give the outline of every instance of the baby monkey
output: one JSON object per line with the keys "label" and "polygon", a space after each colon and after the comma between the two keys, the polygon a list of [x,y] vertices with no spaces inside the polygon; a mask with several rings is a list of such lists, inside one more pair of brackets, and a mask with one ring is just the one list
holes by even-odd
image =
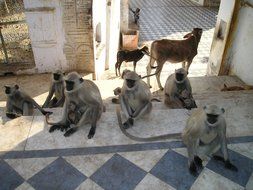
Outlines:
{"label": "baby monkey", "polygon": [[188,160],[189,170],[192,175],[197,175],[197,167],[203,168],[201,156],[210,156],[216,153],[220,148],[223,154],[223,157],[219,156],[213,156],[214,159],[224,162],[226,168],[237,171],[237,167],[230,162],[228,152],[226,138],[226,123],[225,118],[221,115],[225,112],[224,108],[221,108],[215,105],[210,105],[204,107],[200,109],[194,110],[194,111],[187,121],[186,126],[182,133],[182,139],[184,143],[187,147],[188,155]]}

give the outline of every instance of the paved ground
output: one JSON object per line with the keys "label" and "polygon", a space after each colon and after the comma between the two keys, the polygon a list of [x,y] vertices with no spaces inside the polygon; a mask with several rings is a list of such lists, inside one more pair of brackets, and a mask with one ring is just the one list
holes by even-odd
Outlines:
{"label": "paved ground", "polygon": [[[229,153],[232,161],[240,170],[236,173],[228,170],[220,163],[208,158],[205,159],[205,166],[196,177],[189,175],[187,168],[187,157],[186,150],[180,139],[173,139],[166,141],[143,143],[133,141],[124,136],[119,129],[115,113],[115,106],[109,103],[113,95],[112,90],[116,87],[122,85],[122,81],[117,78],[109,80],[96,82],[102,94],[107,111],[102,115],[94,139],[87,140],[89,126],[84,127],[70,137],[66,139],[60,131],[49,133],[44,117],[38,113],[30,117],[21,117],[14,120],[7,119],[4,115],[5,97],[2,91],[0,95],[0,190],[14,189],[25,190],[65,189],[69,190],[76,189],[99,190],[128,190],[133,189],[140,190],[167,189],[165,190],[186,189],[197,190],[222,189],[226,190],[253,189],[253,153],[252,149],[253,143],[253,91],[225,92],[219,92],[225,82],[229,86],[243,84],[237,77],[191,77],[193,92],[198,106],[215,103],[225,108],[225,116],[228,125],[227,130]],[[201,46],[207,52],[212,37],[211,33],[217,11],[194,6],[194,4],[181,0],[145,0],[139,0],[138,3],[142,3],[142,14],[148,13],[152,6],[156,11],[165,15],[159,18],[163,23],[164,27],[170,26],[170,23],[174,23],[176,18],[188,13],[185,17],[195,20],[194,16],[200,17],[207,20],[208,26],[202,21],[198,23],[207,27],[203,35],[207,35],[207,39],[203,38],[200,45],[208,42],[207,47]],[[169,110],[161,103],[155,103],[150,117],[139,121],[129,132],[142,137],[170,133],[180,132],[184,126],[187,118],[191,112],[184,110]],[[50,77],[47,73],[43,75],[9,77],[1,78],[0,85],[16,82],[32,96],[41,105],[46,98]],[[204,76],[206,64],[200,62],[208,53],[199,53],[199,58],[192,66],[190,70],[190,76]],[[175,35],[179,38],[194,26],[188,23],[186,30],[184,24],[176,29],[184,28],[179,35],[176,30],[165,35]],[[170,65],[164,68],[162,80],[163,84],[168,75],[180,65]],[[60,119],[62,113],[60,109],[55,109],[51,118],[53,122]],[[137,69],[140,73],[144,73],[147,56]],[[153,91],[155,95],[162,94],[157,88],[155,80],[153,80]],[[152,18],[160,15],[152,13]],[[164,33],[160,34],[156,33],[159,37],[163,37]],[[149,28],[155,31],[157,26]],[[147,34],[146,40],[150,40]],[[170,22],[167,20],[170,15]],[[176,28],[176,24],[171,29]],[[159,28],[158,32],[163,30]]]}

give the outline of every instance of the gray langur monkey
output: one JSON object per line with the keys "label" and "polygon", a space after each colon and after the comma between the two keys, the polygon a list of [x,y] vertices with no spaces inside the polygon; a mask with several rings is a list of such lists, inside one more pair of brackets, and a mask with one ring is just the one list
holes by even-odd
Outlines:
{"label": "gray langur monkey", "polygon": [[167,78],[164,90],[165,95],[165,99],[164,103],[171,108],[184,108],[188,109],[195,108],[197,107],[192,95],[192,90],[190,82],[187,76],[187,73],[185,69],[181,68],[180,69],[176,69],[174,74],[171,75]]}
{"label": "gray langur monkey", "polygon": [[224,162],[226,168],[237,171],[236,166],[232,165],[229,159],[226,138],[226,123],[225,118],[221,115],[225,112],[224,108],[221,108],[215,105],[209,105],[202,108],[196,109],[188,119],[185,128],[182,133],[182,139],[184,143],[187,147],[188,155],[188,160],[189,170],[191,174],[196,175],[197,173],[197,167],[203,168],[201,156],[210,156],[216,152],[221,149],[222,153],[223,153],[223,157],[219,156],[213,156],[214,159]]}
{"label": "gray langur monkey", "polygon": [[40,110],[40,112],[44,115],[53,113],[51,112],[46,111],[41,107],[28,95],[24,92],[20,90],[18,85],[17,84],[13,86],[5,85],[5,92],[7,96],[6,109],[6,116],[11,119],[13,119],[17,117],[22,115],[27,116],[32,116],[34,112],[34,106]]}
{"label": "gray langur monkey", "polygon": [[64,90],[64,77],[63,73],[59,70],[58,70],[52,74],[52,81],[50,86],[49,93],[42,107],[45,108],[62,107],[64,103],[65,99]]}
{"label": "gray langur monkey", "polygon": [[65,94],[64,112],[61,121],[54,123],[48,121],[49,119],[47,115],[46,120],[48,124],[52,125],[49,131],[50,133],[57,129],[66,130],[64,136],[66,137],[72,134],[77,131],[78,127],[79,127],[85,124],[91,124],[91,127],[88,136],[89,139],[93,137],[95,133],[96,129],[97,122],[100,118],[104,109],[104,107],[99,89],[95,84],[95,83],[89,80],[84,80],[79,74],[75,72],[71,72],[66,76],[65,83],[66,83]]}
{"label": "gray langur monkey", "polygon": [[138,74],[132,71],[125,71],[125,73],[123,77],[124,79],[123,87],[121,89],[119,96],[120,103],[121,109],[126,117],[127,121],[123,123],[124,128],[126,129],[133,125],[134,124],[134,120],[143,116],[151,112],[152,106],[151,100],[152,98],[150,90],[146,83],[142,80]]}

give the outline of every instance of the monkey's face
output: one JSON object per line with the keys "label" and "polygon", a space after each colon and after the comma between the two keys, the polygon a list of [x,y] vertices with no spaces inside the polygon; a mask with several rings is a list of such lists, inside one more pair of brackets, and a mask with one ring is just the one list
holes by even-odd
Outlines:
{"label": "monkey's face", "polygon": [[58,81],[59,80],[60,80],[61,75],[58,73],[53,73],[53,76],[54,80]]}
{"label": "monkey's face", "polygon": [[69,91],[70,91],[74,89],[74,86],[75,82],[74,81],[66,80],[65,80],[66,86],[66,90]]}
{"label": "monkey's face", "polygon": [[12,86],[5,85],[4,88],[5,86],[5,94],[9,95],[12,94],[14,94],[12,93],[19,89],[19,86],[18,85]]}
{"label": "monkey's face", "polygon": [[208,123],[213,124],[215,124],[218,120],[218,116],[220,115],[207,114],[207,119]]}
{"label": "monkey's face", "polygon": [[133,88],[135,85],[136,80],[135,82],[135,80],[127,79],[126,78],[126,83],[128,88]]}
{"label": "monkey's face", "polygon": [[180,82],[182,82],[183,81],[185,77],[184,73],[176,73],[176,77],[175,75],[177,81]]}

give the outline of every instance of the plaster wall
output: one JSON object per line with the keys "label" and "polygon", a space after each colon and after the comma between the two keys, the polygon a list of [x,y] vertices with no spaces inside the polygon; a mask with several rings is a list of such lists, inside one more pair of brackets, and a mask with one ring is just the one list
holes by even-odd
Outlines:
{"label": "plaster wall", "polygon": [[[253,85],[253,77],[252,73],[253,69],[253,54],[252,56],[253,48],[253,8],[244,6],[240,8],[240,9],[237,28],[234,35],[234,39],[229,56],[231,61],[230,74],[232,74],[236,75],[240,78],[246,83],[250,85]],[[253,4],[253,0],[248,0],[249,3]]]}
{"label": "plaster wall", "polygon": [[93,11],[93,27],[94,31],[93,35],[94,51],[95,69],[96,75],[96,79],[99,79],[100,77],[103,73],[105,69],[106,65],[106,44],[107,40],[106,37],[107,33],[106,29],[106,25],[107,17],[106,19],[107,1],[105,0],[93,0],[93,7],[92,5]]}
{"label": "plaster wall", "polygon": [[[211,47],[208,65],[207,70],[207,75],[218,75],[220,68],[226,43],[227,41],[229,30],[232,18],[234,6],[235,4],[235,0],[221,0],[219,11],[217,16],[217,20],[214,33],[213,40]],[[220,30],[221,27],[221,23],[223,23],[223,30]],[[219,34],[219,30],[222,33],[222,34]],[[223,36],[219,38],[219,35]]]}
{"label": "plaster wall", "polygon": [[92,16],[92,0],[24,0],[26,19],[29,26],[29,31],[36,67],[39,72],[50,72],[59,69],[66,71],[70,71],[74,70],[79,71],[85,71],[94,72],[95,70],[94,62],[93,39]]}

